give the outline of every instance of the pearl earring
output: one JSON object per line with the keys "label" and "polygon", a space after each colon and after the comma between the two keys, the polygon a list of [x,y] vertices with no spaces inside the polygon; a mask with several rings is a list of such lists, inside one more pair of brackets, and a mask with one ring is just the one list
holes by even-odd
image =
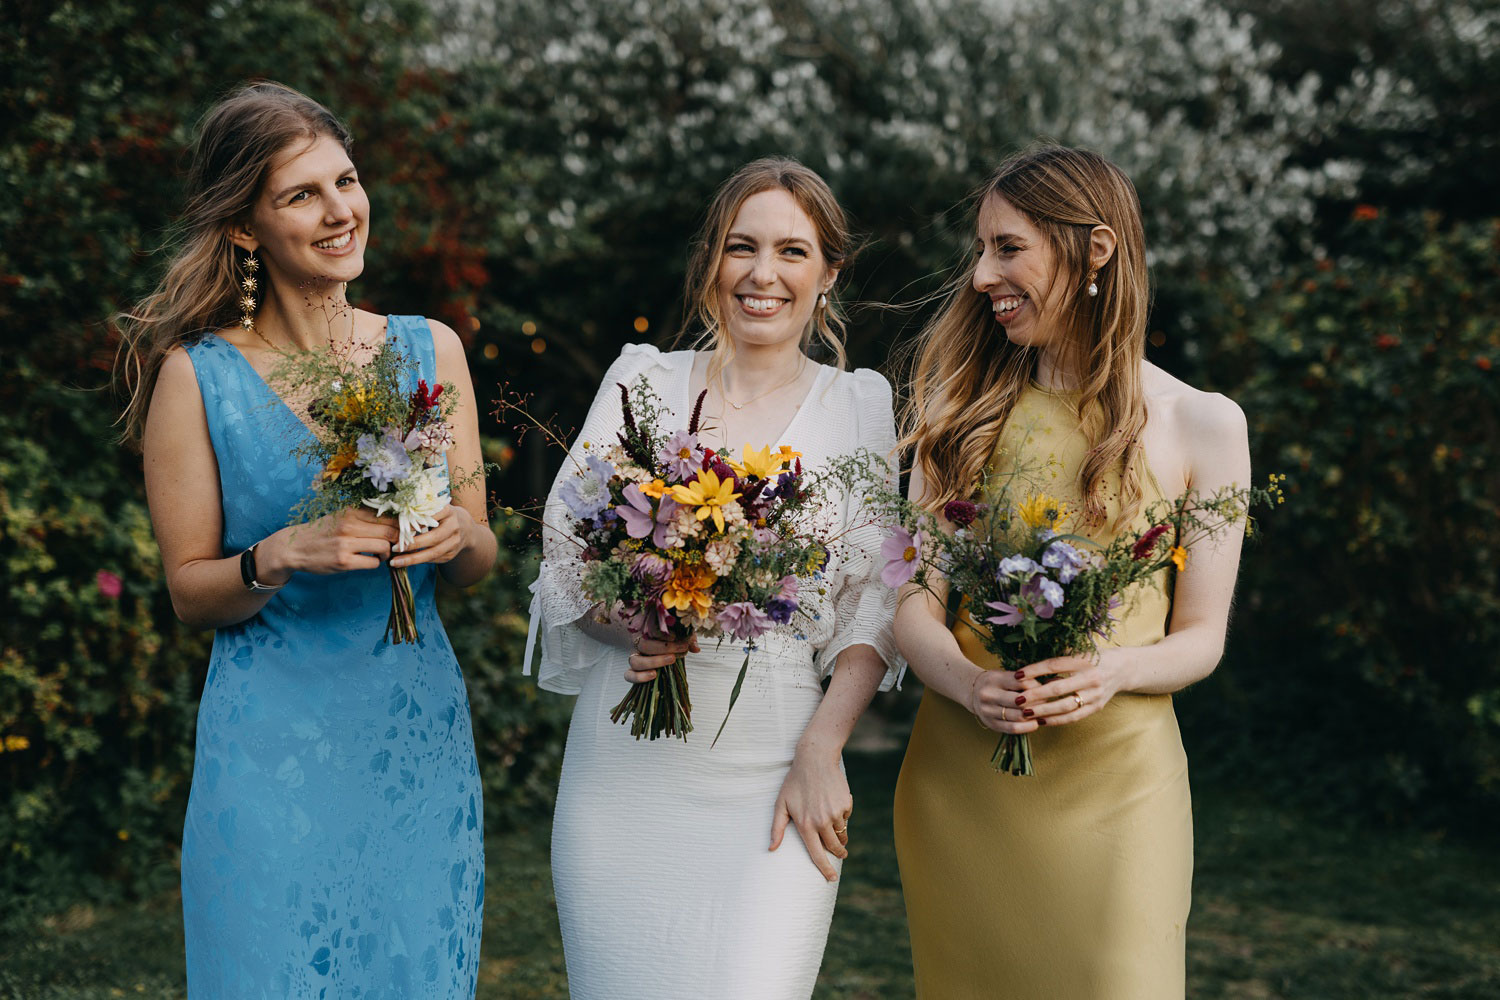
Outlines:
{"label": "pearl earring", "polygon": [[826,309],[828,304],[826,293],[820,293],[817,305],[819,309]]}
{"label": "pearl earring", "polygon": [[1098,288],[1096,281],[1098,270],[1093,268],[1089,274],[1089,283],[1087,287],[1087,294],[1091,297],[1097,297],[1098,293]]}

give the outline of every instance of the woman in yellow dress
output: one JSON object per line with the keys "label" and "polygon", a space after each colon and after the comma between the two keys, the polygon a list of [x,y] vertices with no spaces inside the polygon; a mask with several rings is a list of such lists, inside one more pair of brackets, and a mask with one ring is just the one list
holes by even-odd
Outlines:
{"label": "woman in yellow dress", "polygon": [[[1184,995],[1185,927],[1190,904],[1192,829],[1188,774],[1171,695],[1211,673],[1222,653],[1242,535],[1233,529],[1191,546],[1181,572],[1125,594],[1111,636],[1096,656],[1061,658],[1007,672],[964,623],[950,621],[944,598],[907,586],[894,621],[898,647],[926,686],[895,794],[895,834],[911,937],[918,997],[933,1000],[1167,1000]],[[1029,469],[1033,486],[1068,511],[1063,529],[1103,541],[1140,527],[1152,501],[1250,481],[1246,422],[1232,400],[1195,390],[1144,359],[1149,293],[1143,230],[1135,187],[1117,167],[1087,151],[1045,145],[1012,157],[980,189],[974,260],[923,334],[913,375],[906,443],[915,450],[910,495],[934,512],[969,495],[985,469]],[[1036,775],[1022,778],[996,772],[989,762],[999,733],[1030,734]]]}

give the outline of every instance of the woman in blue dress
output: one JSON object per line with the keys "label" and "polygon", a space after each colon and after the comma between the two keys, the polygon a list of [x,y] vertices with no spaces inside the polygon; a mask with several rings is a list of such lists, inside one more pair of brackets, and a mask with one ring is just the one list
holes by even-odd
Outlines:
{"label": "woman in blue dress", "polygon": [[[174,607],[184,623],[217,629],[198,720],[195,763],[181,853],[189,998],[465,998],[474,996],[483,903],[482,806],[466,689],[434,604],[436,576],[463,587],[485,576],[495,557],[495,541],[485,522],[482,483],[472,476],[431,528],[401,553],[395,521],[358,508],[290,529],[287,518],[320,472],[291,454],[310,435],[305,400],[279,397],[265,379],[284,353],[327,348],[366,358],[388,337],[418,366],[420,376],[460,394],[450,461],[456,482],[480,466],[477,414],[462,347],[453,330],[420,317],[380,316],[350,307],[344,287],[362,272],[370,206],[350,157],[350,135],[329,110],[289,88],[262,82],[237,89],[202,120],[191,169],[183,239],[156,291],[122,321],[132,373],[126,435],[141,446],[151,512]],[[409,567],[420,641],[393,646],[383,639],[391,591],[385,562]]]}

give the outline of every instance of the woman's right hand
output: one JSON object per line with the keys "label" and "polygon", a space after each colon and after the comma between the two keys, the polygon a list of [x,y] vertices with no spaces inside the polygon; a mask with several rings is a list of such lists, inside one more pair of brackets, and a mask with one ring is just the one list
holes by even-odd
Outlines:
{"label": "woman's right hand", "polygon": [[968,709],[987,728],[1000,733],[1019,734],[1032,732],[1039,727],[1027,706],[1027,692],[1041,686],[1036,679],[1024,676],[1025,671],[981,670],[971,684]]}
{"label": "woman's right hand", "polygon": [[641,637],[633,643],[635,651],[629,658],[629,666],[625,672],[624,677],[633,683],[649,682],[656,678],[658,670],[670,666],[680,654],[701,651],[695,635],[682,639],[659,640]]}
{"label": "woman's right hand", "polygon": [[285,582],[296,571],[325,575],[351,571],[377,568],[388,559],[400,536],[397,521],[390,516],[377,516],[370,508],[352,507],[309,523],[282,528],[257,546],[257,568],[261,582],[273,585]]}

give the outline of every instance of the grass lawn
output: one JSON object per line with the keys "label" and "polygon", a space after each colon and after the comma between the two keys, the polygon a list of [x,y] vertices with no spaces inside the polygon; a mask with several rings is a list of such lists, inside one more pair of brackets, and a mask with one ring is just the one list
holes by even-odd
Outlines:
{"label": "grass lawn", "polygon": [[[1308,1000],[1419,998],[1500,998],[1500,853],[1426,834],[1316,823],[1234,788],[1199,787],[1194,789],[1197,851],[1193,916],[1189,926],[1189,997],[1198,998],[1278,998]],[[0,941],[0,1000],[88,1000],[123,997],[178,998],[183,995],[180,913],[175,895],[128,907],[108,909],[77,907],[40,923],[33,937]],[[816,999],[839,1000],[911,996],[911,972],[900,889],[890,832],[890,803],[900,753],[848,754],[858,810],[854,819],[855,849],[845,871]],[[488,894],[479,1000],[566,998],[565,977],[547,866],[548,824],[540,820],[530,827],[495,835],[488,840]]]}

